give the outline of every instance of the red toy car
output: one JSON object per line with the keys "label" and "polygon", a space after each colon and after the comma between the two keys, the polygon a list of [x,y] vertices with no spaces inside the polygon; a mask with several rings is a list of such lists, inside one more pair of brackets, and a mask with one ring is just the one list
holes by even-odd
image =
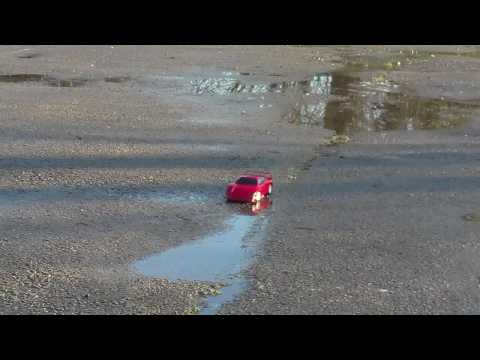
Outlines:
{"label": "red toy car", "polygon": [[265,197],[271,195],[273,187],[272,175],[268,173],[256,173],[241,176],[233,183],[228,184],[225,195],[228,201],[235,201],[240,202],[255,203]]}

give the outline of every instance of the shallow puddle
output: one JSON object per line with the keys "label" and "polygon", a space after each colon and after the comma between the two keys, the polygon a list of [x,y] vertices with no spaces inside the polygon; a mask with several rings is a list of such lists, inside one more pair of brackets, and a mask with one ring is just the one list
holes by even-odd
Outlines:
{"label": "shallow puddle", "polygon": [[369,81],[364,81],[353,75],[341,73],[332,73],[332,82],[324,82],[328,88],[323,91],[326,96],[317,97],[299,96],[292,108],[284,117],[292,124],[317,125],[334,131],[338,134],[349,134],[360,131],[373,131],[382,132],[392,130],[404,130],[409,131],[423,129],[433,129],[457,127],[463,125],[476,107],[468,104],[464,104],[443,99],[432,99],[422,98],[402,92],[398,85],[391,82],[381,75],[374,77]]}
{"label": "shallow puddle", "polygon": [[207,195],[206,193],[186,191],[168,191],[162,190],[160,191],[153,191],[136,194],[129,195],[130,197],[140,201],[150,201],[163,203],[168,204],[180,204],[178,205],[192,204],[205,203],[212,200],[212,197]]}
{"label": "shallow puddle", "polygon": [[[268,83],[248,83],[237,77],[211,78],[192,81],[192,92],[197,95],[207,94],[214,95],[223,95],[248,94],[256,96],[256,100],[263,99],[260,108],[269,108],[276,105],[285,108],[283,119],[291,124],[309,126],[321,126],[340,134],[349,134],[360,131],[374,131],[383,132],[391,130],[403,130],[408,131],[424,129],[429,130],[462,126],[478,106],[442,99],[434,99],[422,98],[408,92],[392,81],[388,80],[386,72],[372,73],[369,80],[359,76],[361,71],[380,68],[377,63],[371,60],[365,68],[356,69],[350,65],[343,70],[314,74],[311,78],[297,81],[287,81]],[[396,64],[402,64],[399,59]],[[272,103],[266,105],[267,100]]]}
{"label": "shallow puddle", "polygon": [[242,264],[248,256],[249,247],[245,246],[242,240],[252,227],[257,218],[244,215],[235,215],[226,223],[228,230],[186,244],[136,262],[134,267],[144,275],[154,277],[161,277],[173,281],[182,280],[220,282],[228,280],[230,276],[240,271]]}
{"label": "shallow puddle", "polygon": [[23,51],[16,57],[19,59],[33,59],[42,56],[42,54],[38,52],[33,52],[28,49]]}
{"label": "shallow puddle", "polygon": [[466,214],[461,217],[464,221],[471,222],[475,222],[480,223],[480,213],[468,213],[470,214]]}
{"label": "shallow puddle", "polygon": [[38,82],[43,80],[45,76],[40,74],[8,74],[6,75],[0,75],[0,82],[10,83],[31,82]]}
{"label": "shallow puddle", "polygon": [[[148,257],[134,263],[132,268],[146,276],[166,278],[171,281],[183,280],[212,282],[225,284],[220,295],[213,296],[206,298],[206,305],[200,314],[214,314],[225,303],[231,300],[243,290],[246,285],[246,280],[241,276],[241,272],[247,268],[254,256],[258,245],[261,240],[267,218],[263,216],[249,216],[259,213],[251,209],[245,213],[236,214],[227,220],[225,230]],[[242,205],[232,204],[232,207],[249,209],[251,205]],[[272,201],[266,200],[265,204],[257,207],[264,209],[270,205]]]}
{"label": "shallow puddle", "polygon": [[[0,75],[0,83],[40,83],[40,84],[52,87],[81,87],[86,85],[89,83],[99,81],[95,79],[79,78],[66,78],[66,79],[44,74],[33,74],[23,73],[21,74],[8,74]],[[121,83],[133,80],[127,76],[116,76],[114,77],[105,77],[103,80],[108,83]]]}
{"label": "shallow puddle", "polygon": [[24,207],[37,206],[59,202],[68,201],[93,201],[101,199],[106,200],[119,196],[114,192],[106,189],[73,189],[58,187],[60,188],[27,189],[23,190],[0,190],[0,209],[11,209]]}
{"label": "shallow puddle", "polygon": [[38,82],[48,86],[57,87],[78,87],[83,86],[90,80],[78,78],[74,79],[62,79],[47,75],[39,74],[8,74],[6,75],[0,75],[0,82],[9,83]]}
{"label": "shallow puddle", "polygon": [[104,80],[105,82],[114,83],[121,83],[133,80],[128,76],[116,76],[114,77],[105,77]]}
{"label": "shallow puddle", "polygon": [[311,80],[292,81],[288,81],[269,83],[250,83],[244,82],[234,77],[210,78],[191,81],[192,91],[193,93],[198,95],[205,94],[227,95],[234,94],[251,94],[284,93],[292,89],[300,89],[305,92],[311,92],[317,94],[324,94],[324,91],[328,89],[325,82],[331,81],[331,77],[327,77],[315,75]]}
{"label": "shallow puddle", "polygon": [[27,190],[25,191],[19,190],[17,191],[0,191],[0,209],[3,208],[9,209],[22,207],[27,206],[32,206],[32,204],[49,202],[62,200],[67,197],[68,193],[60,191],[52,190],[45,190],[33,191]]}
{"label": "shallow puddle", "polygon": [[126,193],[115,189],[103,189],[99,188],[95,189],[90,188],[80,189],[60,188],[52,188],[29,190],[0,190],[0,208],[17,208],[39,204],[67,201],[76,201],[80,200],[84,201],[101,200],[121,200],[125,198],[140,201],[151,201],[169,205],[192,205],[220,199],[219,198],[210,196],[206,193],[189,191],[172,191],[162,190],[140,191],[130,191]]}

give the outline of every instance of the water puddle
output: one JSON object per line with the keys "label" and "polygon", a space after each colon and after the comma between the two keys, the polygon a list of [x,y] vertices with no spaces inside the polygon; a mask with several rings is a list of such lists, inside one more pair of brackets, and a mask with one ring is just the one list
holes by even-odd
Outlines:
{"label": "water puddle", "polygon": [[43,189],[30,189],[8,190],[0,190],[0,209],[11,209],[36,206],[43,206],[46,204],[69,201],[93,201],[101,199],[103,200],[112,199],[119,196],[112,190],[104,189],[94,189],[90,188],[86,189],[52,188],[45,188]]}
{"label": "water puddle", "polygon": [[221,95],[225,95],[237,93],[242,93],[259,94],[264,93],[268,91],[268,85],[259,84],[247,85],[243,83],[235,78],[225,77],[227,78],[214,78],[198,80],[191,81],[193,92],[195,94],[200,95],[205,93]]}
{"label": "water puddle", "polygon": [[270,198],[266,197],[259,201],[254,204],[235,204],[239,207],[236,208],[238,214],[244,215],[248,215],[253,216],[259,214],[263,211],[271,207],[273,203],[273,202]]}
{"label": "water puddle", "polygon": [[234,299],[246,286],[246,280],[240,275],[250,264],[255,254],[259,243],[262,239],[263,230],[267,222],[267,216],[254,216],[271,205],[271,201],[267,199],[255,210],[251,210],[243,213],[243,211],[251,206],[240,206],[242,212],[234,215],[226,221],[226,230],[207,236],[203,238],[146,258],[133,263],[133,268],[146,276],[166,278],[171,281],[185,280],[190,281],[204,281],[224,284],[220,294],[208,297],[206,301],[206,305],[200,313],[204,315],[215,314],[222,305]]}
{"label": "water puddle", "polygon": [[[65,79],[52,76],[44,74],[32,74],[25,73],[21,74],[8,74],[0,75],[0,83],[39,83],[46,86],[55,87],[81,87],[86,85],[89,83],[99,81],[95,79],[79,78],[75,78]],[[127,76],[118,76],[114,77],[105,77],[103,80],[108,83],[121,83],[131,81],[131,78]]]}
{"label": "water puddle", "polygon": [[196,153],[203,152],[226,152],[231,151],[234,147],[234,145],[228,144],[219,144],[211,145],[194,143],[188,144],[184,144],[178,143],[174,146],[179,150],[195,151]]}
{"label": "water puddle", "polygon": [[212,78],[196,80],[191,81],[192,91],[195,94],[199,95],[206,94],[219,95],[242,94],[240,93],[249,94],[285,93],[288,89],[301,89],[306,93],[308,88],[310,92],[317,94],[324,94],[324,92],[327,88],[324,83],[325,81],[329,82],[329,79],[322,76],[315,75],[311,80],[277,82],[268,84],[266,83],[256,83],[250,84],[242,81],[234,77]]}
{"label": "water puddle", "polygon": [[387,53],[379,56],[375,56],[371,54],[353,54],[347,49],[345,49],[343,60],[339,62],[345,67],[344,70],[352,71],[375,70],[373,71],[382,70],[395,71],[400,70],[406,65],[410,65],[415,63],[429,61],[435,58],[449,56],[469,58],[480,58],[480,51],[477,49],[463,49],[457,48],[456,50],[446,51],[439,51],[437,50],[431,51],[415,49],[404,49],[397,51],[390,51]]}
{"label": "water puddle", "polygon": [[127,199],[137,201],[148,201],[170,205],[192,206],[194,205],[211,203],[224,198],[216,192],[213,194],[212,190],[204,191],[194,191],[180,190],[170,191],[165,189],[157,190],[153,187],[147,190],[143,189],[135,189],[97,188],[66,188],[60,187],[56,188],[30,189],[6,190],[0,190],[0,209],[10,209],[61,202],[68,201],[120,200]]}
{"label": "water puddle", "polygon": [[39,53],[30,52],[26,52],[17,56],[17,58],[22,59],[31,59],[36,58],[41,56],[41,54]]}
{"label": "water puddle", "polygon": [[[387,73],[373,73],[369,76],[358,76],[364,68],[356,69],[350,65],[344,70],[313,74],[311,78],[298,81],[287,81],[268,83],[248,83],[236,77],[211,78],[191,81],[192,92],[197,95],[205,94],[226,96],[231,95],[246,94],[257,96],[252,99],[262,100],[261,109],[276,106],[285,108],[283,119],[291,124],[307,126],[321,126],[340,134],[349,134],[360,131],[373,131],[382,132],[394,130],[429,130],[462,126],[478,106],[444,99],[434,99],[422,98],[408,92],[397,84],[387,79]],[[372,69],[378,68],[378,64],[369,62]],[[400,66],[401,60],[394,63]]]}
{"label": "water puddle", "polygon": [[160,190],[156,191],[151,191],[138,194],[130,194],[129,197],[140,201],[149,201],[162,203],[166,204],[170,204],[185,205],[199,203],[205,203],[212,200],[212,196],[208,196],[208,194],[199,192],[185,191],[173,191]]}
{"label": "water puddle", "polygon": [[83,86],[89,81],[86,79],[62,79],[54,77],[48,75],[36,74],[8,74],[6,75],[0,75],[0,82],[7,83],[15,83],[36,82],[41,83],[48,86],[57,87],[78,87]]}
{"label": "water puddle", "polygon": [[104,80],[105,82],[112,83],[122,83],[127,82],[133,80],[128,76],[116,76],[114,77],[105,77]]}
{"label": "water puddle", "polygon": [[331,82],[325,82],[327,88],[322,96],[318,97],[298,96],[290,111],[284,116],[291,124],[306,125],[318,125],[334,131],[338,134],[349,134],[360,131],[372,131],[381,132],[393,130],[404,130],[408,131],[424,129],[429,130],[462,126],[476,107],[472,105],[441,99],[427,99],[401,92],[398,85],[388,80],[382,75],[378,75],[369,81],[362,80],[354,75],[342,73],[334,73],[323,75],[331,78]]}
{"label": "water puddle", "polygon": [[463,215],[461,218],[465,221],[469,222],[473,222],[480,223],[480,213],[470,213]]}

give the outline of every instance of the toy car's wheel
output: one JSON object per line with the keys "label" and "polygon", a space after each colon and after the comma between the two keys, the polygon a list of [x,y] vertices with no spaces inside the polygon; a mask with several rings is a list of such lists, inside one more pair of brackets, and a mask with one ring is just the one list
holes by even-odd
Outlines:
{"label": "toy car's wheel", "polygon": [[272,191],[272,186],[270,183],[267,194],[270,195],[271,195]]}

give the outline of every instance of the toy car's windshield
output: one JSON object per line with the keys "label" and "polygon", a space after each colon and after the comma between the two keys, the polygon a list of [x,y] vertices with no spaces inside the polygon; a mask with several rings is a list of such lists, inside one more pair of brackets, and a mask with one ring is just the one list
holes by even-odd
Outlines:
{"label": "toy car's windshield", "polygon": [[255,178],[245,177],[240,177],[236,182],[236,184],[247,185],[257,185],[257,180]]}

